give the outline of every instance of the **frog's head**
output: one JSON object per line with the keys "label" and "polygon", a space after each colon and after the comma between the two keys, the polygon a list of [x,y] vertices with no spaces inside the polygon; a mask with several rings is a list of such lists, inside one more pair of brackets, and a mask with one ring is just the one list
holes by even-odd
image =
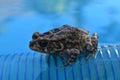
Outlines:
{"label": "frog's head", "polygon": [[40,52],[49,53],[54,53],[58,51],[63,50],[64,47],[63,44],[57,41],[54,41],[44,37],[45,36],[42,37],[37,35],[32,37],[32,41],[30,41],[29,46],[32,50]]}

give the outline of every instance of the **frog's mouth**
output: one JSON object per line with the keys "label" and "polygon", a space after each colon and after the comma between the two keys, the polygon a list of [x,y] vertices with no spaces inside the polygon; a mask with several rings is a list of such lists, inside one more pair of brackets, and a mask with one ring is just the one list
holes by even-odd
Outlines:
{"label": "frog's mouth", "polygon": [[39,43],[35,40],[32,41],[31,40],[29,45],[30,49],[37,51],[41,51],[40,48],[40,47]]}

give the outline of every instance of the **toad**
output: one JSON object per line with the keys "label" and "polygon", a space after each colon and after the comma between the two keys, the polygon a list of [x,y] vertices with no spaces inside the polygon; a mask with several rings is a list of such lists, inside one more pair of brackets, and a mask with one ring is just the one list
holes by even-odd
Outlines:
{"label": "toad", "polygon": [[63,25],[63,26],[50,30],[47,32],[40,34],[39,32],[35,32],[32,36],[32,40],[30,41],[29,46],[32,50],[45,53],[49,55],[64,56],[62,57],[66,56],[68,57],[64,64],[64,66],[67,66],[71,64],[76,61],[77,56],[83,54],[83,53],[87,53],[87,54],[86,58],[88,59],[89,57],[94,55],[97,49],[98,43],[98,37],[97,33],[93,33],[92,37],[91,35],[90,37],[89,31],[88,31],[84,29],[78,28],[68,25]]}

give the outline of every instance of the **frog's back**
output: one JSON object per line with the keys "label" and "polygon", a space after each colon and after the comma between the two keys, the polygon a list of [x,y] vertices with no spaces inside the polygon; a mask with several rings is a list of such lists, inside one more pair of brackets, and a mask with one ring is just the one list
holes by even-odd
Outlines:
{"label": "frog's back", "polygon": [[87,30],[85,30],[81,29],[69,26],[70,25],[62,25],[64,26],[60,27],[60,31],[55,33],[54,35],[59,37],[54,38],[56,37],[51,38],[51,40],[56,39],[56,41],[61,42],[59,43],[63,43],[65,48],[70,48],[68,49],[72,48],[70,49],[75,48],[81,50],[82,50],[82,46],[83,42],[82,44],[83,38],[82,37],[90,34],[89,33]]}
{"label": "frog's back", "polygon": [[89,35],[89,32],[86,30],[74,27],[67,25],[63,25],[61,28],[60,26],[61,30],[60,31],[55,33],[54,35],[58,36],[59,38],[60,36],[60,39],[73,40],[78,40],[82,38],[82,36]]}
{"label": "frog's back", "polygon": [[58,28],[61,33],[64,32],[62,33],[66,32],[67,34],[69,33],[73,33],[76,34],[74,33],[80,34],[84,34],[88,35],[89,33],[90,32],[84,29],[78,28],[68,25],[64,25],[62,26],[59,28]]}
{"label": "frog's back", "polygon": [[43,35],[47,36],[45,35],[49,36],[47,35],[52,35],[57,34],[55,35],[59,34],[57,35],[63,35],[59,33],[66,33],[64,32],[68,33],[73,32],[71,33],[76,32],[80,34],[89,34],[89,32],[87,30],[74,27],[73,27],[69,25],[63,25],[63,26],[50,30],[49,31],[42,34]]}
{"label": "frog's back", "polygon": [[74,48],[81,49],[82,45],[83,38],[82,37],[86,35],[89,35],[89,32],[86,30],[85,30],[78,28],[67,25],[64,25],[58,28],[53,29],[45,33],[43,33],[44,36],[43,37],[48,39],[50,41],[54,41],[59,43],[63,43],[65,49],[66,48]]}

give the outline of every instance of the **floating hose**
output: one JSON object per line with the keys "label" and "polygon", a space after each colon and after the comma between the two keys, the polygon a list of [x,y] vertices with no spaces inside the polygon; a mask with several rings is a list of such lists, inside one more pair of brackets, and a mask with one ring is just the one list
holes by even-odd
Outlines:
{"label": "floating hose", "polygon": [[120,75],[119,77],[120,69],[120,45],[116,45],[118,44],[114,45],[110,45],[106,46],[107,45],[101,45],[98,49],[94,57],[95,58],[91,57],[86,61],[85,57],[79,57],[76,61],[76,62],[71,65],[66,67],[67,68],[55,68],[63,65],[62,60],[60,57],[54,57],[56,58],[50,57],[48,62],[46,62],[46,55],[41,53],[28,53],[14,54],[0,55],[0,80],[120,80]]}

